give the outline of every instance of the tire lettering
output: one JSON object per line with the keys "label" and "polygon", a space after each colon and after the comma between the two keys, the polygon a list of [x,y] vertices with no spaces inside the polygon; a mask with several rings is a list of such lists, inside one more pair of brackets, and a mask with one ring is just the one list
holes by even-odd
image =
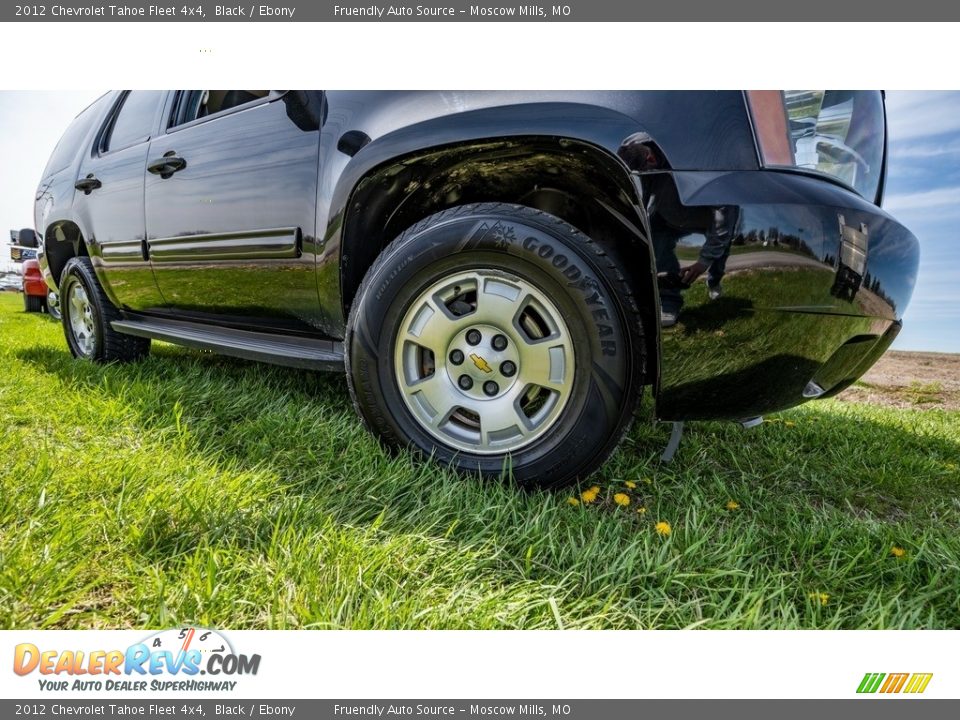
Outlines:
{"label": "tire lettering", "polygon": [[602,299],[599,293],[595,289],[592,294],[585,297],[586,302],[591,305],[602,305],[603,303]]}
{"label": "tire lettering", "polygon": [[394,267],[394,268],[381,284],[377,291],[376,296],[377,300],[381,299],[383,294],[388,288],[393,279],[403,270],[406,265],[413,261],[413,255],[408,255],[400,264]]}
{"label": "tire lettering", "polygon": [[598,284],[595,280],[586,275],[565,255],[555,253],[553,246],[542,244],[533,236],[527,236],[520,243],[522,248],[550,262],[568,281],[568,287],[581,292],[587,305],[595,307],[590,311],[597,324],[597,332],[600,339],[601,352],[605,356],[612,357],[617,355],[617,342],[611,339],[602,339],[615,335],[612,325],[602,323],[611,319]]}

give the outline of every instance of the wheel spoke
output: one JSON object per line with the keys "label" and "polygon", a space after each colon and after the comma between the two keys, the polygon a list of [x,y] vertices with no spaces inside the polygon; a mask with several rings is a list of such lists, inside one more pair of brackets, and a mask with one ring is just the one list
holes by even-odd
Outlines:
{"label": "wheel spoke", "polygon": [[404,335],[407,340],[430,350],[436,355],[442,355],[451,337],[456,334],[462,325],[462,321],[458,321],[450,317],[430,299],[422,303],[405,329]]}
{"label": "wheel spoke", "polygon": [[477,309],[476,313],[470,316],[473,322],[486,322],[499,325],[503,327],[512,327],[514,320],[526,297],[526,292],[521,288],[507,281],[497,277],[478,280]]}
{"label": "wheel spoke", "polygon": [[520,380],[525,383],[538,385],[552,390],[565,391],[572,382],[572,352],[564,336],[532,342],[525,339],[519,350],[521,361]]}
{"label": "wheel spoke", "polygon": [[519,410],[517,406],[517,393],[513,393],[488,403],[477,403],[480,417],[482,445],[489,447],[508,440],[514,441],[529,436],[532,430],[527,419]]}
{"label": "wheel spoke", "polygon": [[417,404],[430,419],[430,425],[436,429],[455,407],[458,398],[452,385],[445,372],[439,371],[428,377],[405,385],[403,391],[412,401]]}

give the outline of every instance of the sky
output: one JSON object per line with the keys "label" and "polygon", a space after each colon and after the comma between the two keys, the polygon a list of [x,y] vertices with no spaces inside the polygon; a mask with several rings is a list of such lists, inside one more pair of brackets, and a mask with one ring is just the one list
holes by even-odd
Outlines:
{"label": "sky", "polygon": [[[960,352],[960,204],[960,92],[888,91],[889,159],[884,207],[919,238],[921,245],[920,273],[912,301],[905,314],[903,330],[894,345],[897,349]],[[5,159],[0,174],[0,270],[7,269],[9,230],[32,226],[33,194],[50,153],[71,119],[103,92],[102,91],[0,92],[0,155]]]}
{"label": "sky", "polygon": [[883,207],[915,234],[921,245],[920,269],[916,289],[904,317],[904,326],[894,346],[899,349],[960,352],[960,189],[960,92],[909,92],[888,92],[887,107],[889,131],[887,182]]}

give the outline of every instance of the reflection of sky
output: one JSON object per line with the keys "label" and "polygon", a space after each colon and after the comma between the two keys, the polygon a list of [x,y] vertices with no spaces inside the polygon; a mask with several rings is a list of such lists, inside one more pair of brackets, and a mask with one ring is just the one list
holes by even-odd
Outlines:
{"label": "reflection of sky", "polygon": [[921,259],[917,286],[904,320],[904,328],[893,347],[903,349],[960,352],[960,240],[957,229],[960,224],[960,92],[909,92],[888,92],[887,107],[889,130],[889,163],[884,207],[920,239]]}

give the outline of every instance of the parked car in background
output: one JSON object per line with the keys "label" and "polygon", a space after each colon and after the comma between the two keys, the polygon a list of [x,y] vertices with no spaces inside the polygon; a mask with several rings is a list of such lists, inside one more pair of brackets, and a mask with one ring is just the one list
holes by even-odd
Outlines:
{"label": "parked car in background", "polygon": [[25,312],[41,312],[45,309],[47,296],[49,289],[44,281],[38,260],[32,259],[23,262],[22,288]]}
{"label": "parked car in background", "polygon": [[58,295],[56,291],[48,287],[43,277],[40,265],[37,259],[37,239],[35,231],[29,228],[23,228],[16,235],[17,244],[11,247],[11,258],[20,263],[22,272],[20,287],[23,293],[25,312],[41,312],[46,311],[55,319],[60,319]]}
{"label": "parked car in background", "polygon": [[549,487],[587,476],[616,448],[648,387],[661,420],[726,419],[752,424],[760,414],[838,393],[866,371],[893,341],[912,292],[919,254],[917,239],[881,208],[887,155],[884,97],[875,91],[645,92],[439,92],[182,90],[110,92],[77,117],[54,150],[36,193],[36,224],[42,234],[40,260],[49,286],[61,290],[66,341],[75,357],[100,362],[137,360],[155,339],[306,369],[345,371],[355,406],[369,427],[391,448],[408,448],[461,470]]}
{"label": "parked car in background", "polygon": [[20,292],[22,289],[22,276],[18,273],[5,273],[0,275],[0,291],[11,291]]}

